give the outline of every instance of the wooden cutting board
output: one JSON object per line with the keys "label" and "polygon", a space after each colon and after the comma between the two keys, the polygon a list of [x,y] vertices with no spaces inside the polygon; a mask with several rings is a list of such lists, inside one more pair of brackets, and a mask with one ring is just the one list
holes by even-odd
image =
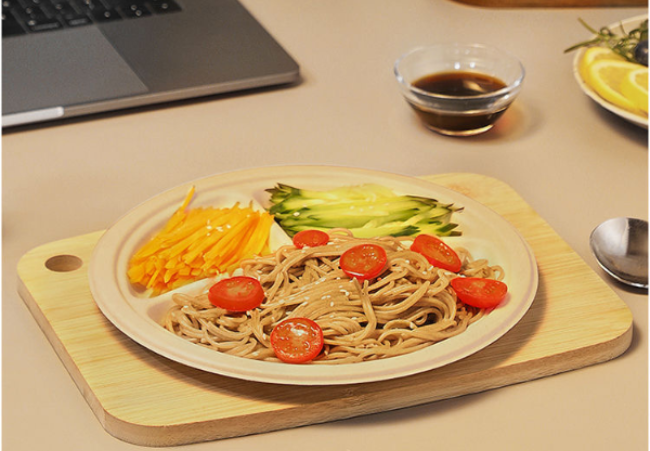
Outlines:
{"label": "wooden cutting board", "polygon": [[102,231],[43,245],[24,255],[18,266],[19,292],[100,422],[109,433],[125,441],[147,446],[170,446],[264,432],[401,408],[483,391],[583,367],[615,358],[628,348],[632,337],[632,316],[626,305],[608,286],[510,187],[495,179],[473,174],[447,174],[426,177],[426,179],[460,192],[492,208],[518,229],[533,249],[539,266],[540,286],[531,309],[515,327],[499,340],[478,353],[448,366],[400,379],[365,384],[323,387],[287,386],[244,381],[195,370],[162,357],[133,342],[106,320],[92,299],[87,280],[87,266],[93,249]]}

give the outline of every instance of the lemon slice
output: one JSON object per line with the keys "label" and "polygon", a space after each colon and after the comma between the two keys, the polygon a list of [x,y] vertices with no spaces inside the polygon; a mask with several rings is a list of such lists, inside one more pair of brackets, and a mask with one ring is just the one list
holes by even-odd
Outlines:
{"label": "lemon slice", "polygon": [[628,73],[621,83],[621,93],[638,108],[648,114],[648,103],[649,99],[648,94],[648,68],[641,68]]}
{"label": "lemon slice", "polygon": [[604,60],[625,61],[623,57],[617,54],[610,49],[605,47],[589,47],[584,53],[580,61],[578,69],[581,77],[586,83],[588,78],[588,67],[595,62]]}
{"label": "lemon slice", "polygon": [[639,69],[639,65],[625,61],[601,60],[603,61],[596,61],[589,65],[587,69],[588,74],[585,82],[604,99],[613,104],[626,110],[639,114],[640,112],[636,105],[621,93],[621,85],[626,76],[631,72]]}

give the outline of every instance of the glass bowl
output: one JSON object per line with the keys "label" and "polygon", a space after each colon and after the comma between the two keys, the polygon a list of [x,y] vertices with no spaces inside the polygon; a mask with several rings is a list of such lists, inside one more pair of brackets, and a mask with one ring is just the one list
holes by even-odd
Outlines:
{"label": "glass bowl", "polygon": [[394,72],[405,99],[429,128],[442,134],[456,136],[469,136],[482,133],[492,128],[497,119],[504,113],[520,92],[525,74],[524,68],[518,58],[504,51],[486,45],[453,43],[417,48],[400,57],[394,65]]}

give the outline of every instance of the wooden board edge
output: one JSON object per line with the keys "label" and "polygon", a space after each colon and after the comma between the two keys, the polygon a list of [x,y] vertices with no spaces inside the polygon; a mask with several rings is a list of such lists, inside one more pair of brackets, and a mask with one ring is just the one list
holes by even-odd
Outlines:
{"label": "wooden board edge", "polygon": [[43,312],[29,291],[26,285],[20,277],[18,277],[17,287],[17,291],[34,318],[70,376],[102,426],[106,429],[106,417],[107,413],[102,406],[85,380],[73,359],[70,355],[54,330],[50,325]]}
{"label": "wooden board edge", "polygon": [[[166,426],[140,425],[124,421],[112,416],[107,416],[104,426],[108,433],[121,440],[140,446],[165,447],[227,439],[349,419],[367,415],[413,407],[447,399],[456,398],[488,391],[515,384],[524,383],[606,362],[623,354],[630,346],[633,334],[632,323],[630,327],[614,339],[571,351],[561,355],[550,356],[533,361],[523,362],[506,367],[495,368],[466,376],[473,386],[469,391],[466,383],[452,384],[442,393],[438,390],[436,396],[422,397],[428,392],[424,386],[415,396],[408,387],[397,387],[386,397],[386,392],[373,396],[362,390],[358,394],[352,387],[344,404],[349,408],[341,410],[342,399],[315,404],[307,416],[303,410],[296,416],[296,407],[276,412],[271,419],[263,413],[245,415],[204,422]],[[393,400],[398,398],[404,399],[400,404],[386,403],[385,399]]]}
{"label": "wooden board edge", "polygon": [[[88,384],[73,359],[60,339],[57,333],[52,327],[45,314],[27,286],[25,274],[28,266],[33,263],[32,258],[44,264],[48,261],[35,257],[44,250],[51,248],[55,249],[59,247],[67,249],[66,243],[80,238],[95,243],[105,231],[100,230],[72,238],[62,239],[36,246],[21,256],[17,265],[17,292],[34,318],[66,370],[72,379],[101,425],[106,429],[106,419],[110,414],[106,412],[98,398],[94,394],[92,389]],[[58,253],[54,252],[46,252],[51,257],[62,255],[68,256],[69,252]]]}

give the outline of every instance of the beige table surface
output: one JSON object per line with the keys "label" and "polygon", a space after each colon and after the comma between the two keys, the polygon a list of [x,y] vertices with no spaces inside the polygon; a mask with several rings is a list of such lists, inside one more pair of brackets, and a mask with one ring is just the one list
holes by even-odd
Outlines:
{"label": "beige table surface", "polygon": [[[361,0],[345,1],[247,0],[243,1],[301,65],[303,82],[291,87],[209,99],[10,131],[3,134],[3,324],[3,450],[124,450],[141,448],[111,437],[102,428],[16,291],[16,264],[22,255],[38,245],[103,229],[140,202],[168,188],[206,175],[254,167],[293,164],[333,164],[387,171],[414,176],[454,172],[473,172],[497,178],[512,186],[622,298],[634,315],[634,339],[628,351],[617,359],[602,364],[480,394],[355,419],[182,447],[194,450],[391,450],[395,449],[496,450],[642,450],[648,447],[647,373],[648,293],[632,290],[613,282],[599,269],[587,243],[590,232],[600,221],[617,216],[648,217],[648,131],[629,124],[599,107],[579,90],[572,73],[572,56],[562,54],[563,49],[586,36],[577,20],[578,16],[597,26],[648,12],[643,8],[545,9],[484,9],[443,0]],[[395,58],[412,47],[450,40],[473,41],[497,45],[520,56],[528,72],[523,93],[493,132],[473,139],[452,139],[433,134],[420,125],[399,94],[391,69]]]}

